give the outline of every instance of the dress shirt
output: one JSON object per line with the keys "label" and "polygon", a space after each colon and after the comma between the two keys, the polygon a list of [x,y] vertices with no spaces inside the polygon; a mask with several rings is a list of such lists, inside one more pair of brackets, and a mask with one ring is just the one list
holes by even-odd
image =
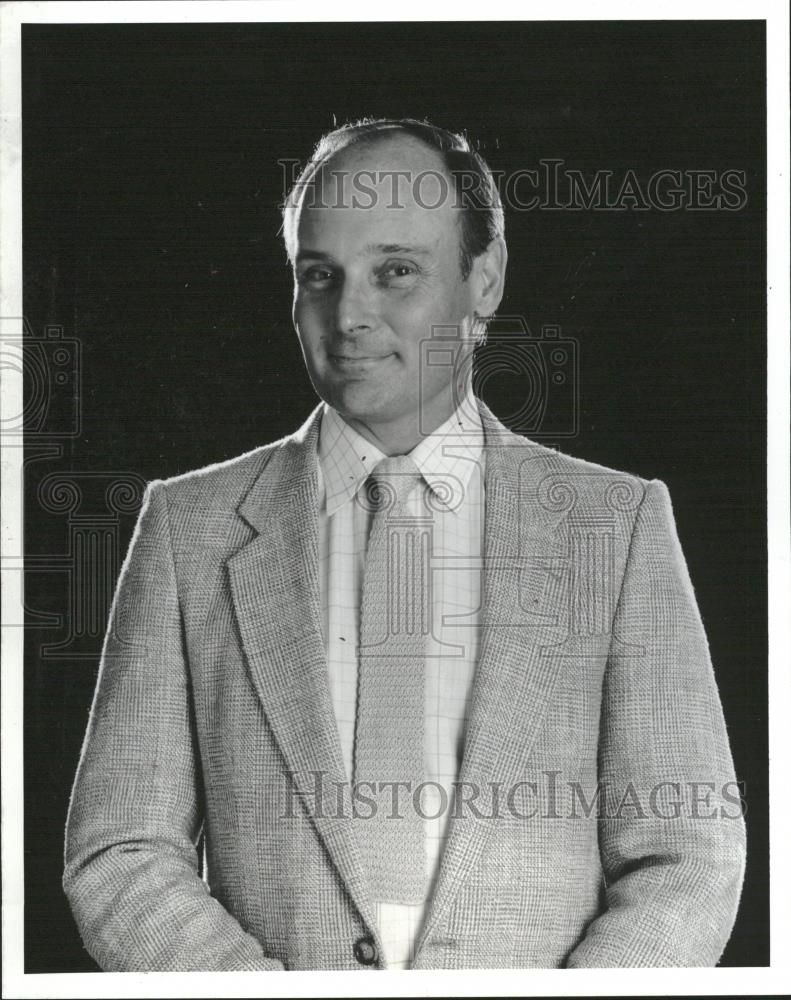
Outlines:
{"label": "dress shirt", "polygon": [[[432,628],[427,640],[425,723],[425,780],[441,786],[449,804],[443,809],[442,794],[436,786],[428,785],[421,800],[426,819],[426,845],[429,893],[423,903],[406,905],[376,899],[377,917],[389,968],[408,968],[437,875],[462,757],[469,700],[478,653],[483,562],[484,470],[483,432],[475,398],[470,390],[448,420],[426,437],[409,453],[423,476],[407,502],[413,514],[425,513],[427,501],[433,512],[431,556],[432,592]],[[319,547],[321,599],[330,688],[348,780],[354,780],[353,759],[357,700],[359,616],[367,539],[373,515],[368,505],[354,501],[357,493],[385,454],[356,431],[325,403],[319,439]]]}

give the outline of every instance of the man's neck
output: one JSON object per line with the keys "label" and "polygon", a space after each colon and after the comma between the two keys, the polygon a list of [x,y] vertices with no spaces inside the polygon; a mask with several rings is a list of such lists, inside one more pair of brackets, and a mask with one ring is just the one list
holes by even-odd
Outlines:
{"label": "man's neck", "polygon": [[[381,423],[364,421],[342,415],[344,420],[368,441],[372,443],[387,456],[407,455],[423,440],[449,419],[456,409],[456,403],[452,387],[448,389],[419,410],[408,414],[399,420]],[[469,390],[469,385],[461,397],[462,400]]]}

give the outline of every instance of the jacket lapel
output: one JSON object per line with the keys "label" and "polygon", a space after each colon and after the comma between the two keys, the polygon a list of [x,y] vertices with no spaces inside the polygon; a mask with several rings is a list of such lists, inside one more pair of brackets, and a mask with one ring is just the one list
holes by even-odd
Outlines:
{"label": "jacket lapel", "polygon": [[[550,468],[552,453],[507,430],[479,399],[486,448],[483,605],[479,655],[459,781],[486,791],[494,781],[506,786],[524,778],[523,767],[555,685],[562,658],[552,654],[551,647],[562,640],[563,571],[565,538],[562,528],[567,515],[567,504],[548,502],[543,490]],[[414,967],[431,967],[430,954],[419,952],[449,908],[457,892],[478,861],[499,820],[474,817],[466,809],[459,818],[451,816],[435,891],[417,948]]]}
{"label": "jacket lapel", "polygon": [[[240,515],[259,533],[229,561],[232,594],[252,680],[284,757],[316,827],[346,887],[382,951],[375,913],[350,822],[335,817],[334,793],[326,812],[317,809],[313,772],[320,772],[331,790],[347,782],[328,683],[326,657],[322,635],[318,563],[318,481],[317,446],[322,407],[317,407],[300,430],[279,445],[239,508]],[[520,771],[553,691],[561,658],[550,651],[563,637],[560,617],[567,508],[542,496],[542,483],[551,471],[551,453],[508,431],[479,399],[486,446],[483,608],[480,648],[460,780],[485,789],[494,781],[506,785],[523,777]],[[466,812],[458,819],[451,817],[436,887],[416,950],[414,968],[430,966],[430,957],[420,951],[453,902],[454,897],[479,860],[498,820],[477,819]]]}
{"label": "jacket lapel", "polygon": [[[318,556],[318,479],[317,446],[322,407],[317,407],[300,430],[280,444],[239,508],[239,513],[259,534],[229,560],[232,595],[252,680],[276,739],[314,823],[358,910],[377,937],[376,921],[350,823],[348,785],[329,688],[326,655],[322,636]],[[327,792],[323,804],[315,797],[317,771]],[[343,812],[338,816],[335,789],[344,786]]]}

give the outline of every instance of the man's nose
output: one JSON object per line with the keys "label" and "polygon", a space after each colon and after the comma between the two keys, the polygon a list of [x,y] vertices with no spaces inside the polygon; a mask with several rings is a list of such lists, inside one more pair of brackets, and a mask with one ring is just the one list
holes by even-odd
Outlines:
{"label": "man's nose", "polygon": [[375,302],[375,291],[368,280],[362,276],[357,277],[346,275],[338,297],[336,319],[338,330],[346,334],[373,329],[377,324]]}

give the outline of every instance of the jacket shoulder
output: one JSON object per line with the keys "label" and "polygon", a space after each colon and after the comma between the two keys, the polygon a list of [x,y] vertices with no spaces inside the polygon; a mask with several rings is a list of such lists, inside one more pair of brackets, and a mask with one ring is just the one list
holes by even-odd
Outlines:
{"label": "jacket shoulder", "polygon": [[548,474],[578,477],[588,477],[592,480],[629,483],[642,494],[651,481],[629,471],[613,468],[566,453],[556,448],[545,445],[513,433],[509,433],[508,444],[518,447],[524,460],[537,463]]}
{"label": "jacket shoulder", "polygon": [[487,405],[478,399],[479,410],[483,421],[487,445],[503,449],[513,462],[520,463],[531,479],[543,476],[561,476],[574,477],[580,486],[587,480],[601,482],[605,479],[610,486],[619,483],[627,484],[642,497],[649,481],[625,470],[614,469],[598,463],[571,455],[511,430],[496,417]]}
{"label": "jacket shoulder", "polygon": [[629,532],[653,483],[658,486],[658,481],[647,480],[635,474],[574,456],[524,437],[510,434],[500,442],[507,444],[505,466],[511,470],[506,474],[528,503],[537,503],[548,512],[571,513],[578,517],[608,518],[615,516],[623,529]]}
{"label": "jacket shoulder", "polygon": [[236,510],[274,457],[299,437],[299,431],[229,459],[210,464],[175,476],[156,480],[149,484],[150,490],[161,490],[165,497],[172,524],[189,524],[194,531],[197,525],[229,520],[236,521]]}
{"label": "jacket shoulder", "polygon": [[625,470],[612,468],[588,459],[583,459],[544,445],[533,444],[542,453],[547,463],[558,470],[576,475],[587,475],[617,480],[626,480],[645,489],[649,481],[634,473]]}
{"label": "jacket shoulder", "polygon": [[214,499],[231,501],[235,496],[240,499],[262,471],[272,456],[285,443],[285,439],[265,445],[229,459],[209,464],[166,479],[153,481],[167,493],[169,503],[194,502],[210,503]]}

